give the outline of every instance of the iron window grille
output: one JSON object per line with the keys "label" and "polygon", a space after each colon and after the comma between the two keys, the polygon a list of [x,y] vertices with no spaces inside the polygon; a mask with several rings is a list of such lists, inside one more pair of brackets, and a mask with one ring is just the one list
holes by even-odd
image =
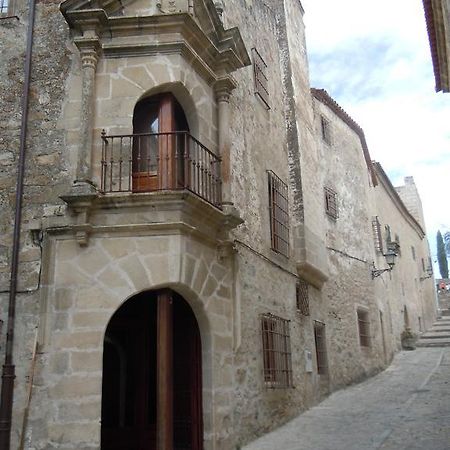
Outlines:
{"label": "iron window grille", "polygon": [[374,237],[375,250],[378,252],[383,253],[383,242],[382,238],[381,225],[379,221],[378,216],[374,216],[372,222],[373,237]]}
{"label": "iron window grille", "polygon": [[323,116],[321,116],[321,131],[322,139],[326,144],[330,145],[331,143],[331,129],[330,122]]}
{"label": "iron window grille", "polygon": [[296,285],[296,306],[297,310],[301,315],[306,316],[310,315],[309,309],[309,305],[308,284],[303,280],[299,280]]}
{"label": "iron window grille", "polygon": [[255,93],[263,102],[268,110],[270,109],[269,97],[268,82],[267,69],[267,65],[262,57],[256,49],[257,48],[252,48],[252,57],[253,61],[254,77]]}
{"label": "iron window grille", "polygon": [[327,356],[326,345],[325,324],[320,322],[315,321],[314,326],[314,335],[316,352],[317,372],[318,374],[323,375],[327,374],[328,372]]}
{"label": "iron window grille", "polygon": [[269,208],[270,214],[271,249],[289,258],[289,223],[288,200],[288,187],[282,180],[271,171],[268,171]]}
{"label": "iron window grille", "polygon": [[357,312],[358,329],[360,345],[363,347],[370,347],[370,328],[369,315],[368,311],[362,309],[358,309]]}
{"label": "iron window grille", "polygon": [[339,217],[338,216],[337,193],[332,189],[326,186],[324,190],[325,194],[325,210],[328,216],[335,220]]}
{"label": "iron window grille", "polygon": [[288,388],[293,387],[291,352],[289,325],[290,321],[269,313],[261,315],[261,325],[263,352],[264,380],[266,387],[273,388]]}

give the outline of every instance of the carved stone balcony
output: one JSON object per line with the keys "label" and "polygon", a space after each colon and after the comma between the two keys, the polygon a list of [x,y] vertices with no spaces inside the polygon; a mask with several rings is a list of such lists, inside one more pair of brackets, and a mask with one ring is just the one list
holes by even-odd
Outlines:
{"label": "carved stone balcony", "polygon": [[160,191],[177,191],[181,190],[190,191],[215,207],[221,209],[221,159],[187,132],[149,133],[107,136],[104,131],[102,135],[101,186],[101,192],[105,194],[111,193],[128,192],[138,193]]}

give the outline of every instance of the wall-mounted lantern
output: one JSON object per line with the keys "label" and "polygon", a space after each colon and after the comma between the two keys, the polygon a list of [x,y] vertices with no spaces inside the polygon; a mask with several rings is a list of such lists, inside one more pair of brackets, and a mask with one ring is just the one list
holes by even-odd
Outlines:
{"label": "wall-mounted lantern", "polygon": [[385,254],[384,255],[384,256],[389,267],[388,268],[380,269],[376,269],[374,262],[372,265],[372,279],[373,279],[379,276],[383,273],[392,270],[395,264],[395,258],[397,257],[397,253],[392,249],[389,248]]}

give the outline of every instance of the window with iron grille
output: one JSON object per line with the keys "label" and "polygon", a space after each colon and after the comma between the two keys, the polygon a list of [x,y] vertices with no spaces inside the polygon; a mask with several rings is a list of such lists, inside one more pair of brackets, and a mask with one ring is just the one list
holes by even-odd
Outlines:
{"label": "window with iron grille", "polygon": [[267,65],[259,53],[256,48],[252,48],[252,54],[254,74],[255,94],[262,100],[265,105],[267,109],[270,109],[269,97],[268,82],[267,69]]}
{"label": "window with iron grille", "polygon": [[358,329],[360,345],[363,347],[370,347],[370,329],[369,314],[367,310],[362,309],[358,309],[357,312]]}
{"label": "window with iron grille", "polygon": [[324,375],[328,373],[327,360],[326,343],[325,328],[325,324],[316,321],[314,324],[314,336],[315,340],[316,356],[317,368],[318,374]]}
{"label": "window with iron grille", "polygon": [[289,258],[289,224],[288,201],[288,187],[284,182],[271,171],[268,171],[269,206],[270,214],[271,248],[275,251]]}
{"label": "window with iron grille", "polygon": [[374,216],[372,222],[373,235],[374,239],[375,249],[378,252],[383,253],[383,242],[382,238],[381,225],[379,221],[378,216]]}
{"label": "window with iron grille", "polygon": [[261,315],[261,324],[263,351],[264,379],[266,386],[272,388],[288,388],[293,386],[292,375],[291,350],[290,342],[289,321],[269,313]]}
{"label": "window with iron grille", "polygon": [[4,15],[8,14],[9,10],[9,0],[0,0],[0,15]]}
{"label": "window with iron grille", "polygon": [[308,284],[303,280],[299,280],[296,285],[296,306],[297,310],[301,315],[305,316],[309,316],[309,303],[308,288]]}
{"label": "window with iron grille", "polygon": [[330,122],[323,116],[321,116],[321,131],[322,139],[326,144],[330,145],[331,143],[331,129]]}
{"label": "window with iron grille", "polygon": [[327,215],[336,220],[338,217],[337,195],[337,193],[332,189],[326,186],[324,190],[325,194],[325,208]]}

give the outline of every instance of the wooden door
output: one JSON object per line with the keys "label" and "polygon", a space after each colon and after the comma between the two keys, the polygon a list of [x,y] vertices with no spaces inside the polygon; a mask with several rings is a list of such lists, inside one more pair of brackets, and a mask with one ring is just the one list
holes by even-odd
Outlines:
{"label": "wooden door", "polygon": [[201,363],[201,340],[196,320],[189,306],[184,302],[175,302],[174,315],[174,377],[173,381],[174,401],[174,450],[203,450],[202,392]]}
{"label": "wooden door", "polygon": [[103,366],[101,450],[203,450],[201,356],[201,343],[199,329],[192,310],[183,298],[169,290],[155,292],[144,292],[127,301],[113,316],[105,334]]}
{"label": "wooden door", "polygon": [[105,334],[103,362],[102,406],[101,450],[156,450],[156,339],[156,303],[149,301],[145,302],[143,298],[138,298],[133,301],[127,302],[112,318]]}
{"label": "wooden door", "polygon": [[175,98],[170,94],[164,94],[139,102],[136,106],[133,119],[133,145],[132,170],[133,192],[145,192],[163,189],[170,189],[173,183],[174,169],[174,153],[173,136],[166,133],[172,133],[175,129]]}

